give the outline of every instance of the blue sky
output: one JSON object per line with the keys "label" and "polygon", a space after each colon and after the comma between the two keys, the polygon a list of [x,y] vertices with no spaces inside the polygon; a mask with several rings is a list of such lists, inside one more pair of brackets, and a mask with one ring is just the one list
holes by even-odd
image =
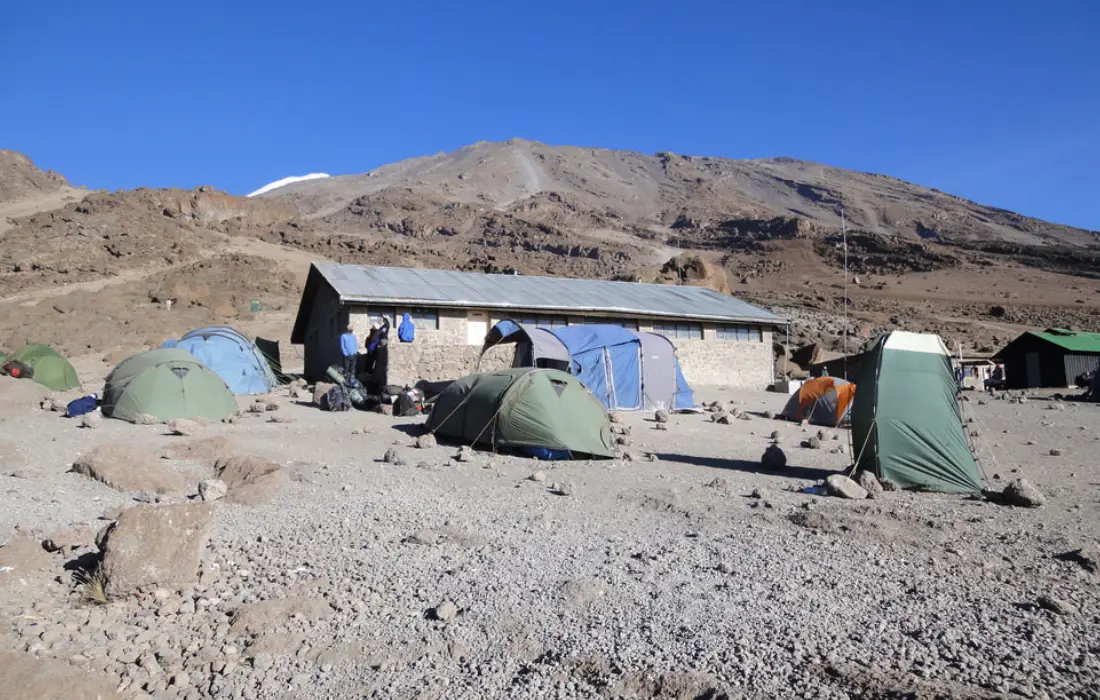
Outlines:
{"label": "blue sky", "polygon": [[454,149],[473,142],[520,137],[552,143],[746,158],[787,156],[900,177],[1021,213],[1100,230],[1100,3],[1094,0],[906,2],[787,2],[566,0],[544,3],[497,0],[372,2],[209,1],[9,2],[0,22],[0,147],[20,150],[79,184],[108,189],[209,184],[240,194],[290,174],[362,172],[388,162]]}

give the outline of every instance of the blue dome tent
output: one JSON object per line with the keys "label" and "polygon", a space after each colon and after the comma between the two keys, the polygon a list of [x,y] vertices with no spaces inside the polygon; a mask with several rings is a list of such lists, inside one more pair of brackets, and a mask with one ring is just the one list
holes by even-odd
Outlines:
{"label": "blue dome tent", "polygon": [[234,395],[269,393],[278,382],[267,360],[255,345],[235,329],[228,327],[209,327],[190,331],[178,340],[169,340],[162,344],[161,348],[177,348],[187,351],[222,379]]}
{"label": "blue dome tent", "polygon": [[652,333],[637,333],[616,325],[577,325],[552,329],[523,325],[511,320],[505,320],[496,324],[487,335],[482,354],[497,345],[515,343],[512,367],[537,367],[564,370],[575,376],[610,410],[636,410],[662,408],[674,410],[689,410],[695,407],[693,394],[681,371],[674,345],[666,337]]}

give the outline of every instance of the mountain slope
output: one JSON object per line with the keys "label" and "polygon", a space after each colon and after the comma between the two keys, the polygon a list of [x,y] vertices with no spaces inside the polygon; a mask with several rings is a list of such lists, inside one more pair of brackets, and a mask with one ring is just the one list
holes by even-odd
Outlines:
{"label": "mountain slope", "polygon": [[551,191],[593,211],[612,212],[628,223],[658,230],[678,222],[701,229],[726,220],[763,220],[779,217],[802,220],[823,230],[840,229],[842,209],[850,228],[874,234],[895,235],[909,239],[951,243],[995,242],[1020,245],[1097,246],[1100,234],[1051,223],[986,206],[886,176],[851,171],[784,158],[743,161],[662,153],[650,156],[632,152],[572,147],[557,147],[516,139],[502,143],[478,143],[451,153],[403,161],[363,174],[292,183],[269,191],[265,196],[289,199],[308,217],[324,219],[360,198],[396,189],[430,192],[451,202],[505,210],[517,203]]}

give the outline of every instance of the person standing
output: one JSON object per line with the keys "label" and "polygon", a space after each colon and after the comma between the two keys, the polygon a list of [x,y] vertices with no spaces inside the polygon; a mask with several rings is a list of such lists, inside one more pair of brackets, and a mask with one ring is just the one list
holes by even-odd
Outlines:
{"label": "person standing", "polygon": [[346,375],[350,378],[356,378],[356,366],[359,354],[358,339],[354,333],[350,323],[345,330],[347,331],[340,336],[340,346],[343,357],[343,368]]}

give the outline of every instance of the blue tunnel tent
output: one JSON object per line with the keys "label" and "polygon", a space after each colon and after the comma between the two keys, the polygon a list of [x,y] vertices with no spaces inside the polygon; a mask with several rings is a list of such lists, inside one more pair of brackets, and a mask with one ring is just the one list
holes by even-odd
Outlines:
{"label": "blue tunnel tent", "polygon": [[190,331],[178,340],[169,340],[162,344],[161,348],[177,348],[187,351],[219,376],[226,384],[232,393],[237,395],[269,393],[278,383],[268,362],[256,345],[235,329],[228,327],[209,327]]}
{"label": "blue tunnel tent", "polygon": [[512,366],[548,368],[563,370],[575,376],[610,410],[636,410],[662,408],[674,410],[688,410],[695,407],[693,394],[681,371],[674,346],[666,337],[652,333],[638,333],[616,325],[578,325],[550,329],[520,324],[510,319],[496,324],[487,335],[482,355],[491,348],[503,344],[515,344]]}

